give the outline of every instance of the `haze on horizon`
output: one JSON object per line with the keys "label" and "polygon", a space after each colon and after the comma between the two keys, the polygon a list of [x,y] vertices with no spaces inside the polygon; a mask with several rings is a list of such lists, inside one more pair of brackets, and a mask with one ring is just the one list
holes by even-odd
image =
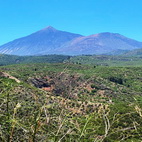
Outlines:
{"label": "haze on horizon", "polygon": [[141,30],[142,21],[141,16],[142,18],[142,13],[141,9],[142,1],[140,0],[121,0],[117,1],[113,0],[83,0],[85,1],[79,0],[78,1],[72,0],[67,1],[63,0],[57,1],[59,0],[19,0],[21,1],[15,0],[10,0],[8,1],[0,1],[0,15],[1,19],[0,26],[0,45],[8,42],[18,38],[26,36],[50,25],[51,26],[57,29],[83,35],[89,35],[98,33],[105,32],[119,33],[130,38],[140,41],[142,41]]}

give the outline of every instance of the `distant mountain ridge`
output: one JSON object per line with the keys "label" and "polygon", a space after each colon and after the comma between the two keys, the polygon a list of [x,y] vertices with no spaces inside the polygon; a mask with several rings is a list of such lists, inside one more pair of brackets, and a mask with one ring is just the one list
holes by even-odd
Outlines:
{"label": "distant mountain ridge", "polygon": [[76,34],[63,31],[60,31],[50,26],[47,27],[28,36],[21,38],[15,40],[0,46],[0,53],[4,54],[17,55],[39,55],[58,54],[71,55],[92,54],[112,54],[120,50],[123,54],[123,52],[132,50],[142,48],[142,42],[137,41],[126,37],[116,33],[111,33],[107,32],[88,36],[83,36],[79,34]]}
{"label": "distant mountain ridge", "polygon": [[123,56],[132,57],[132,56],[137,57],[142,57],[142,48],[138,49],[137,49],[125,52],[123,55]]}
{"label": "distant mountain ridge", "polygon": [[64,55],[67,51],[69,55],[78,55],[78,53],[83,54],[95,54],[99,55],[100,54],[104,54],[116,52],[119,50],[123,51],[132,50],[140,48],[142,48],[142,42],[139,42],[135,40],[130,39],[119,34],[106,32],[106,33],[95,34],[93,35],[88,36],[80,37],[77,38],[72,41],[68,42],[63,48],[59,49],[60,53],[64,53]]}

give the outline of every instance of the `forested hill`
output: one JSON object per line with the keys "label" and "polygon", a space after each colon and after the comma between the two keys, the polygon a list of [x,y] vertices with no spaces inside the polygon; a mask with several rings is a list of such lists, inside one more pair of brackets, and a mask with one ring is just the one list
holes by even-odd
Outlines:
{"label": "forested hill", "polygon": [[0,54],[0,66],[13,64],[28,63],[62,63],[64,61],[69,59],[70,57],[71,56],[57,55],[53,55],[37,56],[24,56],[8,55]]}

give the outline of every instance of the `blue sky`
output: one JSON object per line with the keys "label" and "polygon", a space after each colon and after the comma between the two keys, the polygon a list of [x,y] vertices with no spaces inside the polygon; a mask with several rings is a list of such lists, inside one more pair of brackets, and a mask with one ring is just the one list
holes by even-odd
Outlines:
{"label": "blue sky", "polygon": [[30,34],[41,29],[47,27],[49,24],[57,29],[66,31],[74,33],[78,33],[84,35],[89,35],[97,33],[105,32],[109,32],[118,33],[137,40],[142,41],[142,0],[1,0],[0,3],[0,45],[10,41]]}

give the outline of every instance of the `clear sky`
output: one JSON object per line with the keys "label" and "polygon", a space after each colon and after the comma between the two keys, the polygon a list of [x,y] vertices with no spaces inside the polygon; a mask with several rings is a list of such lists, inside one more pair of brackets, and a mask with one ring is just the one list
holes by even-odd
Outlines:
{"label": "clear sky", "polygon": [[137,40],[142,41],[142,0],[0,0],[0,45],[10,41],[30,34],[41,29],[46,27],[50,25],[57,29],[66,31],[74,33],[78,33],[84,35],[89,35],[104,32],[108,32],[119,33],[123,35]]}

